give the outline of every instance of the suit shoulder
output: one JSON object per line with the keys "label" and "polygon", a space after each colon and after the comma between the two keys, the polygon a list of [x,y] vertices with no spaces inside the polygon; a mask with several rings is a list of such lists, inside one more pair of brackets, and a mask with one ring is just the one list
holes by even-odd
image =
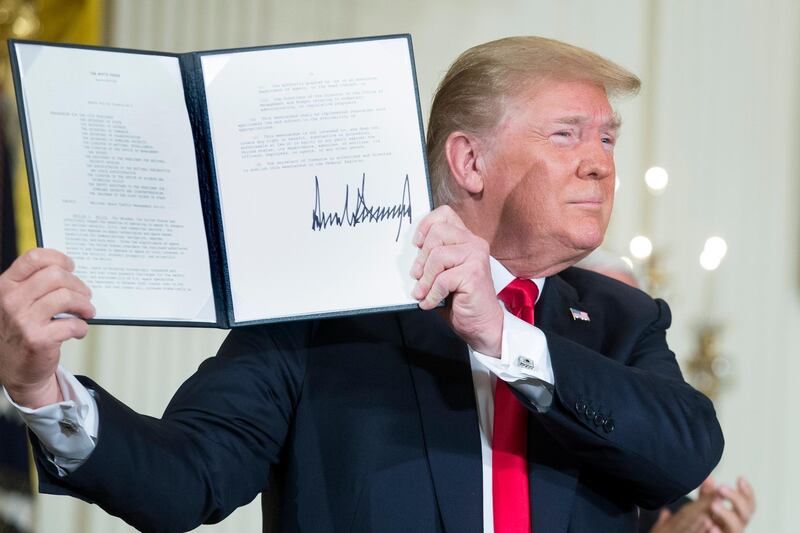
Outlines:
{"label": "suit shoulder", "polygon": [[581,301],[590,302],[625,313],[645,314],[664,315],[669,313],[666,303],[659,299],[654,299],[643,291],[604,275],[578,267],[571,267],[558,274],[561,278],[575,290],[577,298]]}

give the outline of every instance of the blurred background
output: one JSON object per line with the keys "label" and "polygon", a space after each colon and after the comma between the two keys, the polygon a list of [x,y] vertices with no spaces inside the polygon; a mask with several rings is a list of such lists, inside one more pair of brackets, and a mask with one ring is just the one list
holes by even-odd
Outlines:
{"label": "blurred background", "polygon": [[[294,0],[0,0],[0,30],[4,36],[179,52],[396,33],[412,34],[423,114],[427,113],[435,86],[455,56],[472,45],[509,35],[534,34],[563,40],[598,52],[637,73],[644,83],[640,96],[616,104],[625,122],[617,149],[618,199],[604,248],[629,259],[647,291],[670,302],[674,319],[669,339],[688,379],[712,395],[727,439],[724,456],[714,475],[727,484],[743,473],[757,489],[758,509],[748,532],[797,532],[795,512],[800,495],[800,423],[793,384],[800,375],[800,191],[798,156],[800,149],[800,4],[792,0],[517,0],[436,0]],[[159,416],[173,392],[205,357],[212,356],[226,332],[213,330],[93,326],[86,340],[65,344],[63,363],[71,370],[90,375],[139,412]],[[123,532],[131,528],[97,508],[72,499],[32,494],[24,432],[0,402],[0,532]],[[3,267],[17,254],[35,245],[6,51],[3,45],[0,166],[0,224]],[[261,531],[260,507],[256,501],[216,526],[201,527],[205,531]]]}

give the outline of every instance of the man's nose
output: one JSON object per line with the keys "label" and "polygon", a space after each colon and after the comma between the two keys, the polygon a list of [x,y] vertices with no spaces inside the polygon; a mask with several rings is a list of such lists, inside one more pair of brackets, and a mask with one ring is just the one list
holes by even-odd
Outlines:
{"label": "man's nose", "polygon": [[614,165],[613,154],[609,149],[608,145],[599,140],[586,143],[578,168],[578,176],[582,179],[592,179],[599,180],[604,179],[612,175],[614,170]]}

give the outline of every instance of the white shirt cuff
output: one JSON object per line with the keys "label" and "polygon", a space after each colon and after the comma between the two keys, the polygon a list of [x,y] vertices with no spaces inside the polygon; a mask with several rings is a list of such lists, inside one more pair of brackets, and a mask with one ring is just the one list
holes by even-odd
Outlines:
{"label": "white shirt cuff", "polygon": [[521,380],[535,379],[553,386],[554,379],[550,355],[545,335],[541,330],[504,310],[504,322],[502,336],[501,358],[497,358],[472,350],[478,361],[485,366],[500,379],[510,383]]}
{"label": "white shirt cuff", "polygon": [[98,430],[98,416],[96,402],[88,390],[70,373],[59,366],[56,373],[56,377],[65,401],[34,409],[21,406],[13,401],[5,390],[6,398],[16,409],[27,426],[36,436],[50,454],[50,460],[56,465],[60,474],[64,475],[77,469],[86,459],[95,447]]}

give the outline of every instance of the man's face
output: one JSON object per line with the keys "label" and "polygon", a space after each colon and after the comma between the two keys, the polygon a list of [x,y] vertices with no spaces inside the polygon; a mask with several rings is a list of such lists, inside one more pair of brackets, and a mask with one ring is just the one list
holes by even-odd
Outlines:
{"label": "man's face", "polygon": [[498,127],[486,141],[488,149],[484,158],[486,182],[481,207],[494,213],[499,221],[496,233],[489,239],[494,257],[519,266],[528,263],[535,272],[524,272],[525,268],[517,268],[517,274],[550,274],[579,259],[601,244],[609,219],[613,203],[615,175],[613,151],[619,125],[603,88],[590,83],[550,81],[538,85],[509,99]]}

